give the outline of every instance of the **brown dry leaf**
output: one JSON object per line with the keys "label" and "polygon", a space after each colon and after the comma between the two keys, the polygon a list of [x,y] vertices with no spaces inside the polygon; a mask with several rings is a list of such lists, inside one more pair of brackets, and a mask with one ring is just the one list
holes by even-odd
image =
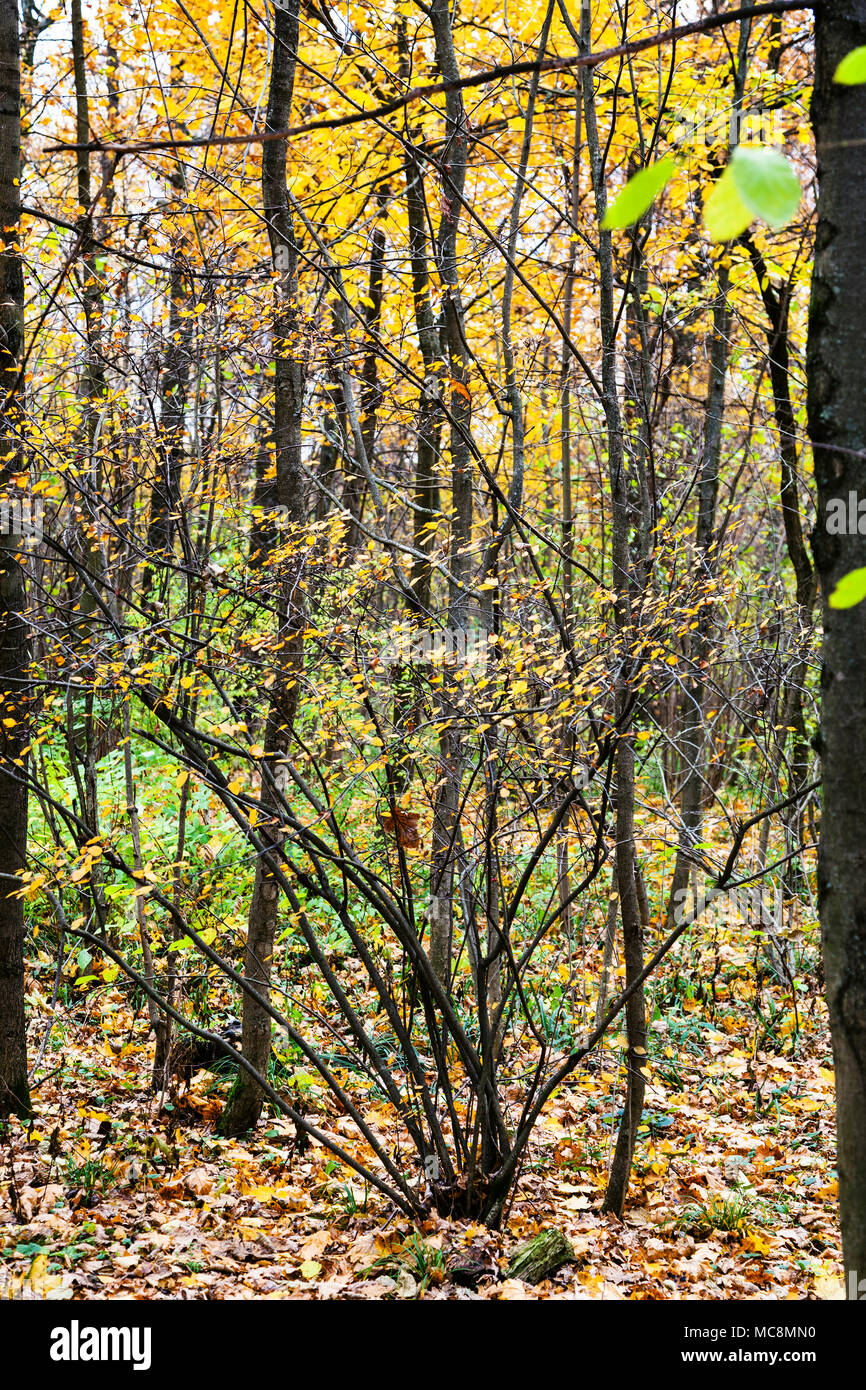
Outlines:
{"label": "brown dry leaf", "polygon": [[321,1282],[318,1286],[319,1299],[329,1299],[337,1297],[352,1283],[352,1277],[347,1274],[336,1274]]}
{"label": "brown dry leaf", "polygon": [[169,1201],[174,1200],[181,1200],[188,1196],[185,1180],[181,1179],[168,1183],[162,1185],[158,1194],[161,1200]]}
{"label": "brown dry leaf", "polygon": [[529,1300],[533,1296],[524,1283],[518,1279],[507,1279],[490,1291],[490,1297],[496,1298],[501,1301],[522,1301]]}
{"label": "brown dry leaf", "polygon": [[348,1260],[354,1268],[372,1265],[375,1261],[388,1253],[387,1244],[374,1232],[367,1232],[358,1237],[347,1253]]}
{"label": "brown dry leaf", "polygon": [[388,834],[394,835],[399,845],[404,848],[419,849],[421,845],[421,840],[418,828],[420,813],[404,811],[395,806],[395,813],[393,817],[387,813],[382,816],[382,826]]}
{"label": "brown dry leaf", "polygon": [[332,1235],[328,1229],[323,1229],[315,1232],[305,1240],[300,1249],[299,1254],[302,1260],[314,1260],[323,1255],[327,1247],[331,1243]]}
{"label": "brown dry leaf", "polygon": [[214,1175],[208,1168],[198,1167],[184,1177],[184,1185],[191,1196],[200,1197],[212,1192],[214,1185]]}

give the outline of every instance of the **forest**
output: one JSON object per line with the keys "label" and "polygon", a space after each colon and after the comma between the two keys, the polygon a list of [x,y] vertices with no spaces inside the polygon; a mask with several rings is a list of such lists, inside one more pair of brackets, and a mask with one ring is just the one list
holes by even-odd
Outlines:
{"label": "forest", "polygon": [[0,0],[0,1298],[16,1300],[833,1301],[866,1299],[866,379],[866,0],[724,6],[715,0],[384,0]]}

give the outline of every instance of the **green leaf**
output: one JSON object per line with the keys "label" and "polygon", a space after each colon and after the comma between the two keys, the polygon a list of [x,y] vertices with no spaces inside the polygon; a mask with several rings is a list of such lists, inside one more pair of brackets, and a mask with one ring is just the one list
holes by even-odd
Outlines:
{"label": "green leaf", "polygon": [[854,606],[866,597],[866,567],[861,567],[849,572],[841,578],[829,598],[829,607],[836,609],[846,609]]}
{"label": "green leaf", "polygon": [[766,222],[775,230],[781,229],[792,219],[798,209],[802,190],[798,179],[792,167],[780,150],[766,146],[740,146],[732,153],[731,166],[738,193],[752,213]]}
{"label": "green leaf", "polygon": [[846,85],[858,85],[866,82],[866,47],[862,46],[854,49],[843,58],[836,68],[833,78],[834,82]]}
{"label": "green leaf", "polygon": [[741,197],[734,179],[731,165],[729,165],[715,184],[705,204],[704,213],[704,221],[711,238],[715,242],[734,240],[744,232],[753,219],[752,213]]}
{"label": "green leaf", "polygon": [[799,180],[785,157],[779,150],[765,146],[741,146],[734,151],[728,165],[707,199],[705,207],[705,223],[713,241],[729,241],[741,235],[755,218],[760,218],[778,231],[796,214],[801,195]]}
{"label": "green leaf", "polygon": [[630,178],[620,194],[606,213],[602,223],[603,229],[618,229],[634,224],[639,220],[666,186],[676,169],[676,162],[671,156],[641,170]]}

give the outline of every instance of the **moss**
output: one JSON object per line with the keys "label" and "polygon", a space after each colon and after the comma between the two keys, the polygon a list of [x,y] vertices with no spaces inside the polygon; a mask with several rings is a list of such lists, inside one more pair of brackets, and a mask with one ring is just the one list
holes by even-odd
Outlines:
{"label": "moss", "polygon": [[506,1271],[509,1278],[518,1278],[529,1284],[537,1284],[553,1273],[563,1265],[574,1260],[575,1254],[572,1245],[562,1231],[551,1229],[543,1232],[517,1248]]}

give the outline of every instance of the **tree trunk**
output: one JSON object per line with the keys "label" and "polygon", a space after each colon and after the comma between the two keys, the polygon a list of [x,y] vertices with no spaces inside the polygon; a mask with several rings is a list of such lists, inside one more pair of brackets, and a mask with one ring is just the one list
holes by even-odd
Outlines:
{"label": "tree trunk", "polygon": [[[371,236],[369,278],[366,298],[362,307],[368,335],[361,376],[360,419],[365,456],[370,467],[374,469],[378,410],[382,398],[378,369],[378,337],[381,318],[386,241],[384,227],[376,225]],[[349,551],[356,551],[362,540],[360,525],[363,509],[365,488],[363,475],[356,466],[348,468],[342,500],[349,513],[346,530],[346,546]],[[377,193],[379,216],[384,215],[388,190],[386,186]]]}
{"label": "tree trunk", "polygon": [[[24,900],[14,896],[14,877],[25,865],[29,797],[25,781],[29,682],[24,574],[16,554],[21,538],[6,534],[0,535],[0,804],[0,1068],[0,1117],[30,1113],[24,997]],[[22,350],[24,292],[22,263],[18,246],[20,214],[20,81],[18,12],[16,0],[0,0],[0,393],[0,483],[4,488],[23,465],[20,429],[22,386],[19,373]]]}
{"label": "tree trunk", "polygon": [[[79,535],[76,540],[81,565],[94,582],[99,583],[105,567],[100,545],[100,509],[102,482],[98,450],[94,448],[106,386],[102,339],[102,318],[103,272],[99,271],[94,234],[89,151],[79,150],[77,160],[77,186],[80,244],[77,269],[85,324],[86,353],[78,386],[82,409],[78,446]],[[81,0],[72,0],[71,17],[73,68],[76,105],[76,139],[79,145],[87,145],[90,139],[85,33]],[[93,640],[93,620],[98,608],[89,587],[82,583],[80,599],[79,643],[84,650]],[[98,825],[93,824],[91,833],[98,834]]]}
{"label": "tree trunk", "polygon": [[[450,413],[451,491],[452,516],[449,564],[448,635],[459,655],[469,628],[469,609],[466,582],[469,576],[473,509],[470,442],[471,408],[469,365],[463,321],[458,263],[458,231],[467,169],[469,134],[461,89],[449,91],[446,101],[449,160],[443,180],[442,214],[439,236],[439,273],[443,291],[443,357],[447,351],[451,378]],[[439,776],[434,805],[428,917],[430,929],[429,957],[438,978],[449,985],[453,927],[453,889],[465,755],[457,711],[461,688],[458,680],[450,689],[447,679],[440,704],[444,723],[439,736]],[[431,16],[438,67],[445,81],[457,82],[460,75],[454,48],[449,0],[434,0]]]}
{"label": "tree trunk", "polygon": [[823,762],[823,811],[819,851],[818,896],[823,940],[825,977],[836,1070],[839,1195],[847,1297],[858,1298],[858,1281],[866,1278],[866,899],[863,892],[863,870],[866,859],[866,780],[861,762],[866,748],[866,602],[844,610],[829,608],[828,599],[841,576],[866,564],[866,536],[827,534],[827,503],[852,491],[866,498],[866,358],[863,351],[862,283],[866,243],[866,167],[850,146],[866,137],[866,86],[835,85],[832,73],[845,53],[866,43],[866,0],[849,0],[845,5],[824,5],[816,11],[816,72],[812,108],[820,188],[807,355],[808,417],[817,486],[817,514],[813,548],[823,604],[822,727],[818,743]]}
{"label": "tree trunk", "polygon": [[[683,730],[681,743],[684,771],[680,810],[681,822],[678,848],[667,911],[667,930],[673,929],[675,908],[687,886],[692,868],[694,847],[700,836],[706,790],[705,713],[708,666],[713,643],[714,605],[702,603],[690,653],[692,673],[686,681],[682,709]],[[728,298],[731,279],[729,258],[726,250],[718,268],[717,292],[713,307],[713,326],[705,419],[703,457],[698,488],[696,541],[700,574],[701,597],[707,597],[702,585],[713,582],[719,565],[716,513],[722,451],[724,411],[731,328],[731,309]],[[742,107],[745,90],[751,18],[741,19],[737,61],[734,73],[734,91],[731,151],[736,147],[740,125],[738,114]]]}
{"label": "tree trunk", "polygon": [[[267,851],[258,855],[248,922],[244,979],[265,1002],[269,1001],[273,948],[280,894],[274,875],[283,836],[278,825],[285,818],[279,804],[288,779],[285,768],[296,710],[303,657],[304,612],[299,583],[302,555],[281,561],[280,608],[273,686],[264,739],[262,802],[273,808],[273,822],[261,828]],[[305,518],[306,483],[301,466],[301,425],[305,371],[299,342],[297,252],[286,184],[286,140],[272,140],[263,145],[262,192],[274,267],[278,274],[273,330],[275,369],[274,432],[276,455],[276,501],[291,524],[300,524]],[[299,0],[289,0],[289,4],[275,4],[274,49],[266,129],[283,130],[289,125],[299,36]],[[265,1097],[259,1084],[242,1069],[230,1094],[220,1127],[224,1134],[240,1134],[257,1124]],[[270,1055],[271,1017],[256,999],[244,993],[242,1052],[262,1076],[266,1075]],[[278,546],[286,542],[285,530],[276,537]]]}
{"label": "tree trunk", "polygon": [[[774,287],[762,253],[747,233],[742,239],[750,257],[768,320],[767,336],[769,373],[772,385],[781,464],[780,502],[788,555],[795,575],[798,629],[804,633],[811,633],[816,593],[816,580],[803,533],[799,493],[799,468],[796,419],[790,390],[789,347],[789,286]],[[805,728],[804,699],[807,677],[806,647],[802,644],[788,676],[787,688],[774,750],[778,766],[783,763],[789,732],[795,732],[794,746],[788,760],[788,795],[802,791],[809,780],[810,760]],[[786,831],[786,852],[794,852],[803,840],[803,801],[797,800],[782,813]],[[802,887],[802,872],[794,860],[783,872],[783,889],[792,896]],[[762,827],[762,846],[769,835],[769,818]]]}
{"label": "tree trunk", "polygon": [[[147,539],[148,549],[170,559],[181,502],[180,490],[184,458],[184,438],[192,339],[192,319],[189,312],[190,283],[185,262],[185,239],[182,235],[173,237],[171,257],[168,336],[165,352],[161,385],[160,444],[160,472],[153,489]],[[172,186],[180,201],[184,186],[182,176],[176,173],[172,179]],[[152,575],[150,559],[145,571],[144,588],[149,591]]]}
{"label": "tree trunk", "polygon": [[[423,358],[425,378],[420,394],[417,429],[417,456],[414,485],[413,544],[422,557],[430,554],[437,525],[440,502],[438,470],[442,416],[439,377],[436,370],[440,347],[430,296],[427,248],[426,213],[422,174],[417,160],[411,150],[407,150],[405,165],[406,198],[414,312],[420,350]],[[411,584],[419,616],[422,620],[430,605],[431,566],[416,556],[412,563]],[[408,82],[409,72],[408,55],[401,48],[401,73]]]}
{"label": "tree trunk", "polygon": [[[608,450],[608,469],[612,514],[612,584],[615,594],[614,617],[621,660],[615,686],[615,714],[618,732],[616,756],[616,836],[615,867],[621,909],[626,983],[629,987],[643,969],[643,940],[635,881],[634,813],[635,791],[633,735],[629,726],[631,698],[629,684],[632,608],[632,568],[630,560],[628,482],[617,378],[616,330],[611,232],[602,228],[606,207],[603,157],[597,124],[593,73],[584,68],[582,78],[586,137],[590,160],[599,236],[599,319],[602,347],[602,388]],[[646,1056],[646,1015],[644,989],[640,985],[631,997],[626,1010],[627,1093],[603,1209],[622,1214],[646,1086],[643,1072]],[[581,38],[586,49],[590,47],[589,10],[581,13]]]}

